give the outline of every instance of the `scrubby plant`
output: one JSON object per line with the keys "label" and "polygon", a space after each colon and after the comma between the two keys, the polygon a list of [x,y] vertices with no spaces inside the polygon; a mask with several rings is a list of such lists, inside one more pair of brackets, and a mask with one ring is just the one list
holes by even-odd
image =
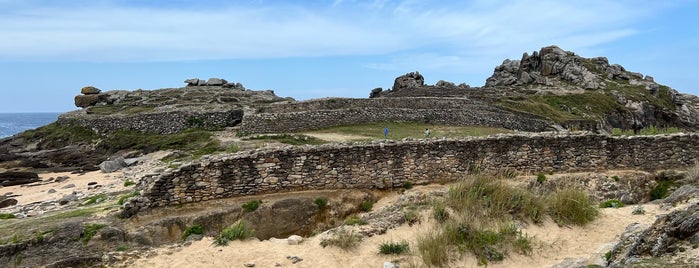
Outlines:
{"label": "scrubby plant", "polygon": [[644,206],[638,205],[636,206],[635,206],[632,212],[633,215],[641,215],[645,214],[645,211],[643,207]]}
{"label": "scrubby plant", "polygon": [[99,230],[107,226],[104,224],[95,223],[93,224],[86,224],[81,235],[81,241],[86,245],[97,232]]}
{"label": "scrubby plant", "polygon": [[262,201],[258,200],[252,200],[246,203],[241,206],[246,212],[252,212],[258,209],[259,207],[262,203]]}
{"label": "scrubby plant", "polygon": [[314,205],[315,203],[318,207],[318,208],[322,209],[326,207],[328,202],[327,198],[323,197],[319,197],[314,200]]}
{"label": "scrubby plant", "polygon": [[442,222],[442,223],[448,219],[449,215],[446,209],[446,206],[444,202],[434,202],[433,205],[433,216],[437,221]]}
{"label": "scrubby plant", "polygon": [[373,201],[369,200],[370,201],[363,201],[359,206],[360,210],[366,212],[371,211],[373,207]]}
{"label": "scrubby plant", "polygon": [[699,161],[697,161],[688,169],[685,175],[685,180],[689,183],[694,184],[699,183]]}
{"label": "scrubby plant", "polygon": [[4,219],[2,220],[9,219],[13,219],[17,217],[14,214],[10,213],[0,213],[0,219]]}
{"label": "scrubby plant", "polygon": [[547,178],[545,174],[544,173],[541,173],[537,174],[537,183],[542,184],[547,180]]}
{"label": "scrubby plant", "polygon": [[407,190],[412,189],[414,185],[413,184],[411,181],[407,181],[403,183],[402,187]]}
{"label": "scrubby plant", "polygon": [[217,246],[226,246],[230,241],[237,240],[243,240],[252,237],[254,234],[254,229],[250,228],[244,221],[240,220],[233,224],[228,227],[224,228],[218,236],[214,240],[213,244]]}
{"label": "scrubby plant", "polygon": [[356,215],[352,215],[347,218],[346,217],[345,224],[348,225],[365,225],[368,223],[366,222]]}
{"label": "scrubby plant", "polygon": [[417,243],[417,251],[423,262],[429,267],[444,267],[449,261],[449,249],[453,244],[445,233],[444,230],[438,227],[438,229],[432,230],[429,232],[423,232],[418,234],[416,239]]}
{"label": "scrubby plant", "polygon": [[127,245],[124,244],[120,245],[116,247],[116,251],[126,251],[130,249],[131,248]]}
{"label": "scrubby plant", "polygon": [[346,229],[341,229],[334,234],[330,237],[321,240],[320,245],[324,248],[328,246],[332,246],[340,248],[347,251],[354,249],[359,245],[362,239],[362,236],[351,231],[345,230]]}
{"label": "scrubby plant", "polygon": [[619,208],[624,206],[624,204],[620,201],[616,199],[610,199],[612,200],[607,200],[601,203],[600,203],[599,207],[602,208]]}
{"label": "scrubby plant", "polygon": [[551,215],[556,222],[561,225],[571,224],[580,225],[584,225],[594,220],[599,214],[597,207],[592,204],[592,201],[584,191],[579,189],[567,188],[554,192],[549,198],[548,202]]}
{"label": "scrubby plant", "polygon": [[131,186],[136,184],[135,182],[129,179],[127,179],[124,183],[124,187],[126,187]]}
{"label": "scrubby plant", "polygon": [[653,200],[662,199],[670,195],[669,189],[673,184],[671,181],[667,180],[661,180],[657,182],[656,186],[652,188],[649,194],[651,202]]}
{"label": "scrubby plant", "polygon": [[408,207],[404,212],[404,217],[406,222],[411,226],[415,224],[420,222],[420,217],[419,213],[415,207]]}
{"label": "scrubby plant", "polygon": [[615,175],[611,177],[615,182],[619,182],[620,180],[621,179],[617,176]]}
{"label": "scrubby plant", "polygon": [[380,244],[379,247],[379,253],[381,254],[388,255],[390,254],[397,255],[409,252],[409,244],[407,241],[403,241],[399,243],[395,242],[385,242]]}
{"label": "scrubby plant", "polygon": [[200,225],[195,225],[188,227],[184,232],[181,239],[185,239],[188,237],[193,234],[200,235],[202,235],[204,231],[202,226]]}
{"label": "scrubby plant", "polygon": [[88,197],[80,206],[85,206],[94,204],[99,203],[107,199],[107,196],[104,194],[99,194],[97,195]]}

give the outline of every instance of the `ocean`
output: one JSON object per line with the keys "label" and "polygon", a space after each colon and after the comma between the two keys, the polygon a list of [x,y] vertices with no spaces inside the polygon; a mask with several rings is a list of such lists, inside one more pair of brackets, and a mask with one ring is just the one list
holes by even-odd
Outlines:
{"label": "ocean", "polygon": [[58,116],[62,113],[0,113],[0,138],[8,137],[26,130],[32,129],[49,124],[57,120]]}

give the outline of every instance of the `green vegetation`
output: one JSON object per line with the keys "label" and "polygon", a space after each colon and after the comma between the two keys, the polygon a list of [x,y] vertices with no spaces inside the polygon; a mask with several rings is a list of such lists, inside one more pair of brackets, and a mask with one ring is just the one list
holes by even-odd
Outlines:
{"label": "green vegetation", "polygon": [[41,127],[34,130],[29,130],[22,133],[23,137],[30,142],[40,141],[39,146],[42,148],[54,148],[77,144],[84,143],[90,143],[97,139],[98,135],[89,129],[78,125],[60,125],[55,122]]}
{"label": "green vegetation", "polygon": [[83,217],[92,215],[103,210],[101,207],[89,207],[91,208],[79,209],[73,210],[56,214],[48,216],[44,219],[49,220],[63,219],[72,218]]}
{"label": "green vegetation", "polygon": [[116,251],[126,251],[130,249],[131,248],[127,245],[121,244],[123,245],[120,245],[116,247]]}
{"label": "green vegetation", "polygon": [[336,232],[332,237],[321,240],[320,245],[323,247],[332,246],[340,248],[347,251],[354,249],[359,245],[362,239],[362,236],[351,231],[345,230],[343,229]]}
{"label": "green vegetation", "polygon": [[125,114],[130,115],[153,111],[156,107],[138,106],[128,106],[110,105],[105,106],[94,106],[87,108],[86,112],[89,114],[103,115],[120,114]]}
{"label": "green vegetation", "polygon": [[200,225],[195,225],[188,227],[184,232],[181,239],[185,239],[188,237],[193,234],[200,235],[202,235],[204,232],[203,227]]}
{"label": "green vegetation", "polygon": [[357,140],[367,140],[384,139],[383,131],[385,127],[389,128],[389,139],[397,140],[407,138],[424,138],[424,132],[426,128],[430,129],[432,137],[456,137],[483,136],[504,133],[511,133],[512,130],[501,128],[473,126],[458,126],[436,125],[412,122],[384,122],[380,123],[374,123],[355,125],[346,125],[321,129],[312,132],[315,133],[329,133],[345,135],[357,136]]}
{"label": "green vegetation", "polygon": [[327,198],[323,197],[319,197],[314,200],[314,204],[315,204],[320,208],[318,209],[322,209],[326,207],[328,202]]}
{"label": "green vegetation", "polygon": [[0,213],[0,219],[4,219],[2,220],[8,219],[12,219],[16,218],[14,214],[10,213]]}
{"label": "green vegetation", "polygon": [[407,181],[403,183],[402,187],[407,190],[408,190],[413,188],[413,183],[411,181]]}
{"label": "green vegetation", "polygon": [[361,211],[368,212],[372,210],[373,206],[373,201],[369,200],[370,201],[364,201],[361,203],[360,203],[359,207]]}
{"label": "green vegetation", "polygon": [[244,221],[238,220],[237,222],[228,227],[223,229],[219,235],[214,240],[214,245],[219,246],[226,246],[230,241],[237,240],[243,240],[252,237],[254,234],[254,230],[249,227]]}
{"label": "green vegetation", "polygon": [[127,179],[124,183],[124,187],[126,187],[131,186],[136,184],[135,182],[129,179]]}
{"label": "green vegetation", "polygon": [[654,135],[665,134],[680,133],[685,132],[684,130],[676,127],[671,127],[663,128],[652,126],[644,128],[635,133],[634,131],[629,129],[623,130],[615,127],[612,131],[612,136],[619,136],[623,135],[627,136],[640,135]]}
{"label": "green vegetation", "polygon": [[668,180],[660,180],[659,182],[658,180],[656,186],[652,188],[649,194],[650,194],[650,198],[651,202],[653,200],[662,199],[668,196],[669,196],[670,192],[669,190],[672,185],[673,187],[673,182]]}
{"label": "green vegetation", "polygon": [[620,180],[621,179],[617,176],[615,175],[611,177],[615,182],[619,182]]}
{"label": "green vegetation", "polygon": [[297,134],[280,134],[278,135],[261,135],[248,138],[246,139],[251,140],[263,140],[274,141],[286,144],[293,145],[319,145],[327,143],[326,141],[309,136]]}
{"label": "green vegetation", "polygon": [[127,199],[134,197],[139,196],[139,192],[137,191],[132,192],[132,193],[121,196],[118,200],[118,205],[123,205]]}
{"label": "green vegetation", "polygon": [[408,207],[404,212],[404,218],[407,223],[411,226],[421,221],[420,215],[416,207]]}
{"label": "green vegetation", "polygon": [[599,207],[602,208],[619,208],[624,206],[624,204],[620,201],[616,199],[610,199],[612,200],[607,200],[601,203],[600,203]]}
{"label": "green vegetation", "polygon": [[593,221],[597,217],[599,212],[596,207],[592,205],[592,201],[584,191],[579,189],[563,189],[553,193],[548,199],[549,209],[552,217],[558,224],[562,225],[569,224],[584,225]]}
{"label": "green vegetation", "polygon": [[262,201],[258,200],[252,200],[246,203],[241,206],[244,210],[246,212],[252,212],[258,209],[259,207],[262,203]]}
{"label": "green vegetation", "polygon": [[381,243],[379,246],[379,253],[381,254],[388,255],[390,254],[397,255],[409,252],[409,243],[406,241],[404,241],[399,243],[393,242],[389,242]]}
{"label": "green vegetation", "polygon": [[366,225],[367,223],[356,215],[351,215],[345,220],[345,224],[348,225]]}
{"label": "green vegetation", "polygon": [[86,224],[81,235],[81,240],[83,244],[87,244],[96,233],[99,230],[107,226],[104,224],[99,224],[95,223],[93,224]]}
{"label": "green vegetation", "polygon": [[121,130],[110,134],[104,138],[100,146],[115,151],[130,149],[136,149],[148,152],[163,150],[174,149],[189,152],[195,157],[222,151],[226,149],[221,147],[219,141],[212,138],[212,134],[210,131],[198,129],[189,129],[182,132],[173,134],[165,135],[128,130]]}
{"label": "green vegetation", "polygon": [[[532,239],[519,231],[514,220],[540,223],[547,214],[561,224],[574,224],[583,225],[589,222],[597,216],[597,210],[583,190],[563,189],[545,196],[509,185],[503,177],[488,177],[484,175],[469,175],[451,187],[443,204],[438,200],[433,203],[433,214],[438,223],[434,230],[417,235],[417,251],[426,266],[444,266],[449,264],[451,252],[469,252],[476,256],[478,263],[486,265],[490,262],[502,260],[511,251],[529,255],[532,251]],[[454,212],[447,214],[447,208]]]}
{"label": "green vegetation", "polygon": [[643,207],[644,206],[638,205],[636,206],[635,206],[632,212],[632,215],[644,215],[645,213],[645,211]]}
{"label": "green vegetation", "polygon": [[100,194],[93,196],[92,196],[85,199],[87,200],[80,204],[80,206],[86,206],[91,205],[105,201],[107,198],[108,197],[104,194]]}
{"label": "green vegetation", "polygon": [[547,180],[547,178],[545,174],[541,173],[540,172],[537,176],[537,183],[542,184]]}

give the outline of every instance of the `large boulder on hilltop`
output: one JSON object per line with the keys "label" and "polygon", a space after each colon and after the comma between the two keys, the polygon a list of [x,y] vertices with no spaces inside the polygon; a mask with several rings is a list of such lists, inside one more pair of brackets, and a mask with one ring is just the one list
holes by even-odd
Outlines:
{"label": "large boulder on hilltop", "polygon": [[411,72],[404,75],[400,76],[395,79],[394,84],[392,88],[393,91],[398,91],[402,89],[411,88],[415,88],[419,87],[424,86],[424,77],[420,73],[416,71],[417,72]]}
{"label": "large boulder on hilltop", "polygon": [[200,79],[196,78],[191,78],[193,79],[187,79],[183,82],[187,84],[187,86],[198,86],[199,84]]}
{"label": "large boulder on hilltop", "polygon": [[87,95],[91,95],[98,94],[102,91],[101,90],[95,87],[91,86],[86,86],[81,89],[81,94]]}
{"label": "large boulder on hilltop", "polygon": [[102,94],[93,94],[89,95],[79,95],[75,96],[74,101],[76,107],[84,108],[96,105],[97,103],[102,102],[105,100],[106,95]]}

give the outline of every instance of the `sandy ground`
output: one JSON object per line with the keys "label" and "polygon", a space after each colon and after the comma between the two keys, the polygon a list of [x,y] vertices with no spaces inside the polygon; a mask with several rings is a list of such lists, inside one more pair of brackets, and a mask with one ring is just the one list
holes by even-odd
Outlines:
{"label": "sandy ground", "polygon": [[[416,246],[415,239],[420,232],[426,232],[430,230],[435,221],[425,215],[422,222],[411,227],[405,224],[382,235],[365,238],[356,250],[346,251],[332,247],[321,248],[320,243],[324,233],[306,239],[299,245],[289,245],[286,239],[235,241],[224,247],[212,247],[212,238],[206,238],[188,244],[161,248],[148,253],[147,256],[128,264],[128,267],[242,267],[247,263],[253,263],[257,267],[381,267],[386,262],[398,260],[400,267],[423,267],[415,252]],[[668,213],[657,206],[648,204],[643,206],[646,212],[644,215],[632,215],[633,206],[618,208],[601,209],[601,218],[586,227],[560,227],[549,220],[541,225],[529,225],[522,231],[534,239],[534,253],[528,256],[511,253],[502,263],[492,263],[487,267],[549,267],[568,259],[586,259],[588,264],[603,264],[602,255],[610,250],[628,225],[637,222],[647,226],[653,223],[657,215]],[[378,254],[379,247],[382,243],[408,241],[413,252],[408,254],[392,256]],[[450,267],[480,267],[473,256],[465,255],[458,263],[451,263]],[[394,200],[397,196],[391,195],[377,202],[377,208]],[[294,265],[286,256],[295,256],[304,259]]]}
{"label": "sandy ground", "polygon": [[357,141],[368,140],[375,139],[372,137],[370,137],[358,135],[336,134],[337,133],[325,133],[309,132],[303,134],[309,136],[316,138],[331,142],[338,142]]}
{"label": "sandy ground", "polygon": [[[24,185],[20,185],[0,188],[0,195],[11,194],[18,202],[18,206],[30,204],[31,203],[57,200],[66,195],[76,192],[91,193],[89,192],[100,193],[108,189],[110,191],[117,191],[122,190],[124,181],[121,179],[122,173],[118,172],[107,174],[100,171],[95,171],[82,174],[72,174],[69,172],[39,174],[41,182]],[[93,189],[88,189],[88,183],[97,182],[101,187]],[[57,178],[62,176],[66,176],[70,178],[60,182],[56,182],[49,178]],[[52,189],[56,190],[53,194],[48,192]],[[74,185],[74,187],[65,188],[69,185]]]}

